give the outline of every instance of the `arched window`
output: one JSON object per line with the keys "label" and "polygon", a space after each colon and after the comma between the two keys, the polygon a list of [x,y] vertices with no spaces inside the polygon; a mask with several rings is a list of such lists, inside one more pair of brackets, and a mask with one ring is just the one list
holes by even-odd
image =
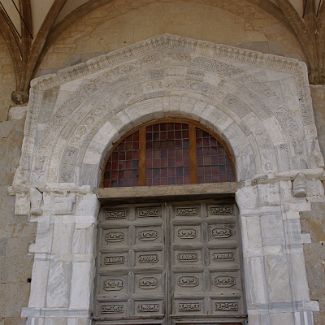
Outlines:
{"label": "arched window", "polygon": [[130,133],[115,146],[109,156],[105,169],[104,178],[104,187],[109,187],[167,185],[173,185],[221,182],[230,182],[235,180],[234,165],[229,151],[222,140],[202,127],[187,121],[176,121],[167,120],[157,123],[145,125]]}

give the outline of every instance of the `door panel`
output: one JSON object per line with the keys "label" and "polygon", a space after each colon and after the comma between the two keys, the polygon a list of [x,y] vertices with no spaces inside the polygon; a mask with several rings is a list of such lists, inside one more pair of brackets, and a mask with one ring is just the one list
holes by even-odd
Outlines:
{"label": "door panel", "polygon": [[195,204],[182,205],[174,204],[170,206],[172,232],[171,249],[173,258],[171,266],[173,302],[172,315],[185,317],[214,315],[219,316],[239,316],[243,314],[242,290],[240,268],[238,223],[233,205],[222,205],[203,203],[199,205]]}
{"label": "door panel", "polygon": [[165,315],[165,306],[164,301],[166,289],[165,272],[164,266],[165,256],[164,228],[162,214],[164,208],[160,205],[140,206],[135,205],[131,206],[102,208],[100,213],[98,269],[96,280],[96,295],[95,318],[111,320],[118,319],[133,319],[139,317],[146,318],[150,317],[161,318]]}
{"label": "door panel", "polygon": [[242,287],[241,260],[239,231],[235,204],[223,204],[211,201],[153,204],[139,204],[104,207],[100,211],[98,233],[98,249],[94,319],[97,325],[104,324],[145,324],[161,324],[170,325],[180,323],[195,324],[195,318],[200,324],[209,318],[208,325],[226,324],[234,324],[234,318],[244,320],[245,314]]}

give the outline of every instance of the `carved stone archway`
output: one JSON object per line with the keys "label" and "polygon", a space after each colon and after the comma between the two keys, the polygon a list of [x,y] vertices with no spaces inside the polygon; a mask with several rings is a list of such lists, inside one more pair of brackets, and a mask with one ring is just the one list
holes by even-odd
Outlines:
{"label": "carved stone archway", "polygon": [[[308,234],[301,234],[299,212],[310,209],[310,200],[323,200],[323,191],[320,180],[323,169],[323,160],[319,149],[308,85],[306,66],[299,61],[170,35],[162,35],[40,78],[33,81],[26,122],[22,156],[11,191],[16,195],[16,215],[29,214],[38,225],[36,241],[29,249],[34,255],[33,276],[29,306],[22,311],[29,324],[39,324],[38,319],[44,319],[46,324],[56,321],[61,324],[86,324],[90,318],[94,260],[95,225],[99,204],[94,190],[98,186],[103,160],[113,143],[127,131],[140,123],[169,115],[183,116],[200,122],[223,136],[234,152],[239,183],[236,197],[241,219],[249,324],[313,324],[312,311],[318,309],[318,303],[310,301],[302,245],[310,240]],[[292,181],[298,173],[302,173],[299,192],[292,192]]]}

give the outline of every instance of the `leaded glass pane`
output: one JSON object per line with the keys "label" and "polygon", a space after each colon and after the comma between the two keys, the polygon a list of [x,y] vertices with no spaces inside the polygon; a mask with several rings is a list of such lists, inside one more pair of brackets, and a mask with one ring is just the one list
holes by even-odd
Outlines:
{"label": "leaded glass pane", "polygon": [[146,129],[146,168],[145,185],[155,185],[189,184],[189,128],[188,124],[182,123],[162,123],[149,126]]}
{"label": "leaded glass pane", "polygon": [[197,159],[197,169],[198,183],[226,182],[234,181],[235,180],[232,164],[224,148],[213,136],[199,128],[196,128],[196,137]]}
{"label": "leaded glass pane", "polygon": [[178,185],[194,183],[201,183],[226,182],[235,181],[235,174],[232,162],[228,153],[222,143],[209,133],[189,123],[180,123],[163,122],[143,127],[141,133],[143,137],[139,135],[139,130],[127,137],[119,144],[114,149],[110,156],[105,169],[104,182],[104,187],[119,187],[145,185],[149,186],[158,185]]}
{"label": "leaded glass pane", "polygon": [[137,131],[122,141],[113,151],[110,156],[106,166],[106,170],[104,178],[104,186],[107,187],[138,186],[138,176],[139,154],[139,132]]}

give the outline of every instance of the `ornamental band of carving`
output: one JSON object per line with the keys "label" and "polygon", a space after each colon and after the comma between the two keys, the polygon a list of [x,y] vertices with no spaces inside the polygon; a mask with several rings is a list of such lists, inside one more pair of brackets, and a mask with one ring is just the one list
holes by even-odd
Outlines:
{"label": "ornamental band of carving", "polygon": [[183,207],[181,208],[176,208],[176,216],[197,216],[198,214],[198,208],[194,207],[188,207],[190,208]]}
{"label": "ornamental band of carving", "polygon": [[232,215],[233,213],[233,207],[231,206],[212,206],[214,207],[209,207],[209,214],[212,215]]}
{"label": "ornamental band of carving", "polygon": [[125,257],[123,256],[105,256],[104,259],[104,265],[115,265],[124,264],[125,262]]}
{"label": "ornamental band of carving", "polygon": [[158,254],[141,254],[143,255],[139,255],[138,258],[139,263],[143,263],[142,264],[146,263],[151,264],[155,264],[159,262],[159,258]]}
{"label": "ornamental band of carving", "polygon": [[214,285],[219,288],[228,288],[232,287],[236,285],[236,279],[234,277],[230,276],[218,276],[214,278]]}
{"label": "ornamental band of carving", "polygon": [[104,284],[103,289],[106,291],[119,291],[123,289],[124,287],[124,281],[120,279],[111,279],[104,281]]}
{"label": "ornamental band of carving", "polygon": [[177,256],[177,260],[181,262],[194,262],[198,261],[198,254],[196,253],[178,253]]}
{"label": "ornamental band of carving", "polygon": [[215,239],[221,239],[228,238],[232,236],[232,229],[225,226],[218,226],[211,229],[211,237]]}
{"label": "ornamental band of carving", "polygon": [[125,209],[111,209],[107,210],[104,210],[105,218],[106,219],[125,219],[127,215],[127,214]]}
{"label": "ornamental band of carving", "polygon": [[225,311],[229,312],[233,311],[237,312],[239,309],[239,304],[236,302],[216,302],[215,305],[215,311]]}
{"label": "ornamental band of carving", "polygon": [[157,278],[153,277],[144,277],[139,279],[139,288],[146,290],[156,289],[158,287],[159,283]]}
{"label": "ornamental band of carving", "polygon": [[155,230],[144,230],[146,231],[141,231],[138,235],[138,239],[142,241],[155,241],[158,237],[159,235],[157,231]]}
{"label": "ornamental band of carving", "polygon": [[140,218],[155,217],[159,217],[160,215],[160,208],[154,207],[145,208],[138,208],[137,210],[139,219]]}
{"label": "ornamental band of carving", "polygon": [[158,304],[139,304],[137,308],[138,311],[141,312],[159,312],[160,310],[160,305]]}
{"label": "ornamental band of carving", "polygon": [[115,231],[111,231],[106,234],[105,235],[105,241],[108,243],[116,242],[120,242],[124,240],[125,238],[125,236],[123,232]]}
{"label": "ornamental band of carving", "polygon": [[178,238],[183,239],[193,239],[197,238],[197,234],[196,229],[192,228],[185,228],[183,229],[179,229],[177,232]]}
{"label": "ornamental band of carving", "polygon": [[231,252],[220,252],[216,253],[213,253],[213,259],[216,261],[233,261],[234,259],[234,254]]}
{"label": "ornamental band of carving", "polygon": [[199,284],[199,278],[195,276],[182,276],[178,278],[177,284],[181,287],[197,287]]}
{"label": "ornamental band of carving", "polygon": [[102,305],[101,309],[101,313],[104,314],[117,314],[124,313],[124,305]]}
{"label": "ornamental band of carving", "polygon": [[201,307],[200,303],[179,303],[178,306],[178,311],[181,312],[197,312],[201,311]]}

